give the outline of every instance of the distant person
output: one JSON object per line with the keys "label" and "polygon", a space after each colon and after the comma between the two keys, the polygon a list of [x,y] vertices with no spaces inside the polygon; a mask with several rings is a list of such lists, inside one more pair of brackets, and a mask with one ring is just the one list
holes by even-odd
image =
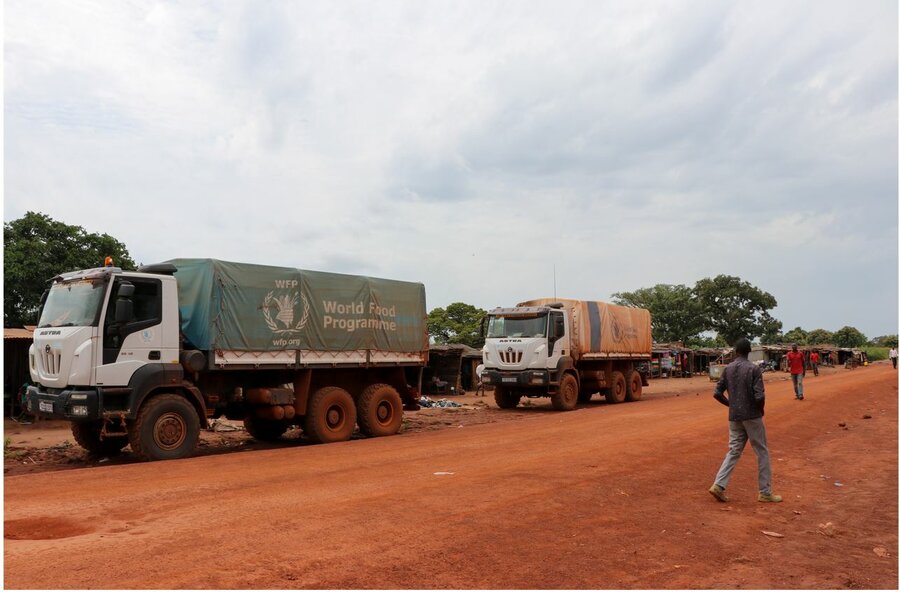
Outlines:
{"label": "distant person", "polygon": [[819,356],[818,352],[813,351],[810,356],[810,362],[815,376],[819,375],[818,367],[819,363]]}
{"label": "distant person", "polygon": [[485,367],[483,363],[480,363],[476,368],[477,383],[476,392],[476,396],[481,396],[485,396],[485,387],[482,380],[482,375]]}
{"label": "distant person", "polygon": [[898,353],[898,352],[897,348],[893,347],[892,347],[889,352],[889,357],[892,363],[894,369],[897,369]]}
{"label": "distant person", "polygon": [[798,350],[798,346],[795,342],[792,346],[792,351],[788,352],[787,356],[788,364],[792,380],[796,400],[804,400],[803,385],[803,379],[805,376],[805,363],[804,354]]}
{"label": "distant person", "polygon": [[[732,472],[741,456],[748,439],[757,457],[758,465],[758,502],[782,502],[782,497],[771,492],[771,472],[764,421],[765,392],[761,369],[747,359],[751,349],[750,340],[741,337],[734,345],[738,357],[725,368],[714,391],[714,398],[729,408],[729,450],[709,491],[720,502],[728,502],[729,498],[724,494]],[[729,396],[725,397],[726,390]]]}

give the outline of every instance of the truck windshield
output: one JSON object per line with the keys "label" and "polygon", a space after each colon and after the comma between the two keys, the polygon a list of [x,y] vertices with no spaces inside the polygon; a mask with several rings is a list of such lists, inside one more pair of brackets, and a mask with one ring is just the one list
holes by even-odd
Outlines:
{"label": "truck windshield", "polygon": [[96,326],[98,321],[107,282],[101,279],[85,279],[66,282],[60,282],[53,285],[50,290],[38,324],[38,328],[77,326]]}
{"label": "truck windshield", "polygon": [[487,334],[487,338],[506,338],[513,337],[522,338],[545,337],[547,328],[547,314],[533,316],[490,316]]}

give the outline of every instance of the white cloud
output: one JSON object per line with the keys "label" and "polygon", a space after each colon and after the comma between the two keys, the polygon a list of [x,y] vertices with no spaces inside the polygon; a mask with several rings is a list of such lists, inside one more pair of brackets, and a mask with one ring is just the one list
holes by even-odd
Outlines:
{"label": "white cloud", "polygon": [[657,283],[687,283],[721,273],[741,276],[776,295],[785,326],[857,326],[868,334],[897,332],[897,7],[891,3],[535,2],[226,3],[10,1],[5,6],[5,220],[33,210],[118,237],[141,262],[188,256],[204,256],[424,281],[431,307],[463,300],[486,308],[552,293],[554,264],[559,294],[593,299]]}

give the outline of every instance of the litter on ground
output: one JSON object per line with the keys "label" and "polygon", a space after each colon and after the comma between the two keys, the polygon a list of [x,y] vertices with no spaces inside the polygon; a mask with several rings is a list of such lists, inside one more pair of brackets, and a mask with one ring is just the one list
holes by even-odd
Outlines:
{"label": "litter on ground", "polygon": [[426,396],[421,396],[417,403],[422,407],[430,407],[428,408],[437,407],[445,408],[458,407],[462,407],[462,405],[456,402],[448,400],[443,398],[437,401],[433,400]]}

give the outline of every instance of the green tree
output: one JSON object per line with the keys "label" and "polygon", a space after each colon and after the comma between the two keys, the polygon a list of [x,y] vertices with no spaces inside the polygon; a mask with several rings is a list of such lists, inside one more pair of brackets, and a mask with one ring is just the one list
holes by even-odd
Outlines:
{"label": "green tree", "polygon": [[80,226],[67,225],[41,213],[27,212],[23,217],[4,224],[4,327],[36,324],[40,297],[49,284],[50,279],[63,272],[103,266],[105,256],[111,256],[117,266],[126,269],[134,269],[134,264],[124,244],[107,234],[89,233]]}
{"label": "green tree", "polygon": [[807,334],[807,344],[811,345],[828,344],[834,344],[834,334],[831,332],[824,329],[814,329]]}
{"label": "green tree", "polygon": [[776,322],[769,325],[760,337],[760,343],[764,345],[779,344],[785,342],[784,335],[780,332],[781,326],[780,322]]}
{"label": "green tree", "polygon": [[849,326],[844,326],[833,334],[834,338],[834,344],[840,347],[851,348],[861,347],[867,343],[867,338],[856,328]]}
{"label": "green tree", "polygon": [[898,347],[898,335],[889,335],[876,337],[871,339],[869,343],[873,346],[877,347],[890,348],[894,348]]}
{"label": "green tree", "polygon": [[436,308],[428,313],[428,332],[438,344],[460,343],[476,348],[481,348],[484,344],[484,339],[480,334],[482,318],[486,315],[486,311],[475,306],[460,302],[450,304],[445,308]]}
{"label": "green tree", "polygon": [[721,348],[729,346],[720,335],[715,335],[714,337],[704,336],[693,337],[684,344],[690,347],[715,348]]}
{"label": "green tree", "polygon": [[708,327],[723,337],[729,344],[733,344],[740,336],[750,339],[780,331],[781,323],[770,315],[769,311],[778,305],[776,299],[770,294],[735,276],[719,275],[714,278],[705,278],[697,282],[694,288],[694,292],[701,305],[702,314]]}
{"label": "green tree", "polygon": [[707,328],[704,324],[699,303],[689,287],[682,285],[658,284],[650,288],[642,288],[632,292],[620,292],[612,295],[613,301],[617,304],[648,309],[651,314],[653,340],[662,343],[676,341],[688,342],[695,338]]}
{"label": "green tree", "polygon": [[796,343],[799,345],[807,345],[808,333],[799,326],[783,334],[783,339],[785,343]]}

